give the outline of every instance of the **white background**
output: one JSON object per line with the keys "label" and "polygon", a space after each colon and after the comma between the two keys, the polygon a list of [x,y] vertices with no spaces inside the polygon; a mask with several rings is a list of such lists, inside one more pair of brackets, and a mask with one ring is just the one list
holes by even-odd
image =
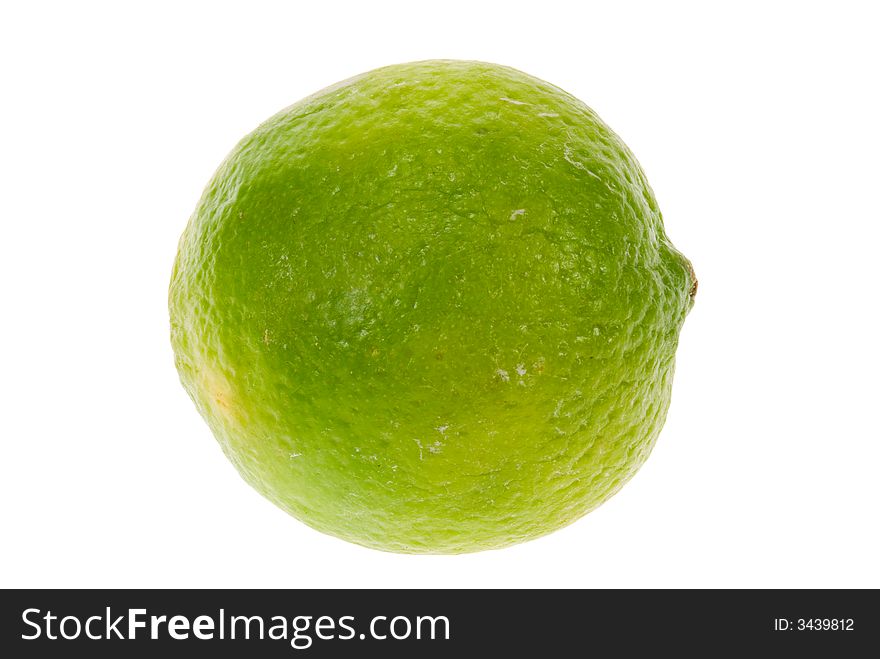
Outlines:
{"label": "white background", "polygon": [[[414,587],[880,587],[880,468],[877,250],[880,243],[880,116],[878,14],[872,3],[721,3],[373,2],[245,3],[19,3],[0,12],[0,223],[2,450],[0,461],[0,586]],[[178,238],[210,174],[240,137],[281,108],[324,86],[376,66],[428,58],[480,59],[507,64],[555,83],[587,102],[622,136],[639,158],[657,194],[671,239],[694,263],[701,283],[698,300],[683,330],[671,412],[654,454],[634,480],[600,509],[552,536],[504,550],[455,557],[386,555],[319,534],[276,509],[239,479],[177,381],[169,344],[165,294]]]}

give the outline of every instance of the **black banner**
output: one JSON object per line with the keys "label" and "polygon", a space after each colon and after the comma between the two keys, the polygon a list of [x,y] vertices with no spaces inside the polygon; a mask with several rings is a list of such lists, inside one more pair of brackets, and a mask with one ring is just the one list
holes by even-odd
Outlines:
{"label": "black banner", "polygon": [[449,657],[458,652],[492,651],[492,656],[588,656],[603,648],[613,648],[619,657],[652,650],[679,656],[713,656],[720,651],[779,652],[783,656],[862,656],[880,650],[880,600],[873,590],[507,590],[9,590],[0,592],[0,652],[7,657],[129,657],[133,656],[190,657],[218,653],[252,657],[328,657],[351,656]]}

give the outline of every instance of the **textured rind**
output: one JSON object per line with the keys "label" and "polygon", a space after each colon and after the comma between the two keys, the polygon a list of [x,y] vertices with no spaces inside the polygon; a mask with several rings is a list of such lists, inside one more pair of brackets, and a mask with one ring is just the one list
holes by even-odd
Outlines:
{"label": "textured rind", "polygon": [[666,238],[656,201],[636,160],[616,135],[583,103],[553,86],[507,67],[475,62],[429,61],[379,69],[329,88],[278,113],[241,141],[214,175],[183,234],[170,288],[172,340],[181,380],[233,464],[250,484],[280,507],[318,530],[373,548],[409,553],[455,553],[500,547],[546,534],[586,514],[618,490],[648,457],[667,413],[679,330],[691,305],[692,269]]}

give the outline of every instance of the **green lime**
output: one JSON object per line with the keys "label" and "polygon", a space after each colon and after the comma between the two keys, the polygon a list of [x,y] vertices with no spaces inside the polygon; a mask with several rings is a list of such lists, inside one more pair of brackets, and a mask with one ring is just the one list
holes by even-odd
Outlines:
{"label": "green lime", "polygon": [[228,456],[248,483],[281,508],[320,531],[382,550],[416,553],[457,553],[501,547],[549,533],[579,518],[614,494],[646,460],[667,414],[678,335],[697,285],[689,263],[668,241],[654,196],[635,158],[619,138],[583,103],[548,83],[506,67],[467,61],[428,61],[382,68],[334,85],[280,112],[243,139],[213,175],[182,237],[170,287],[172,341],[182,382]]}

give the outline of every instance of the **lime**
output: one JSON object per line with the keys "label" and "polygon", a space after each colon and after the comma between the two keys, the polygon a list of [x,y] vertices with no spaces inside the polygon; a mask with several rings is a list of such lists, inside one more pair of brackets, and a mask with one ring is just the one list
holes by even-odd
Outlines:
{"label": "lime", "polygon": [[181,380],[225,452],[246,481],[279,507],[320,531],[377,549],[414,553],[456,553],[502,547],[548,533],[579,518],[614,494],[646,460],[667,414],[678,335],[697,286],[690,264],[668,241],[654,196],[635,158],[619,138],[581,101],[545,82],[499,65],[464,61],[428,61],[382,68],[334,85],[279,112],[240,142],[212,177],[182,237],[170,287],[171,334]]}

